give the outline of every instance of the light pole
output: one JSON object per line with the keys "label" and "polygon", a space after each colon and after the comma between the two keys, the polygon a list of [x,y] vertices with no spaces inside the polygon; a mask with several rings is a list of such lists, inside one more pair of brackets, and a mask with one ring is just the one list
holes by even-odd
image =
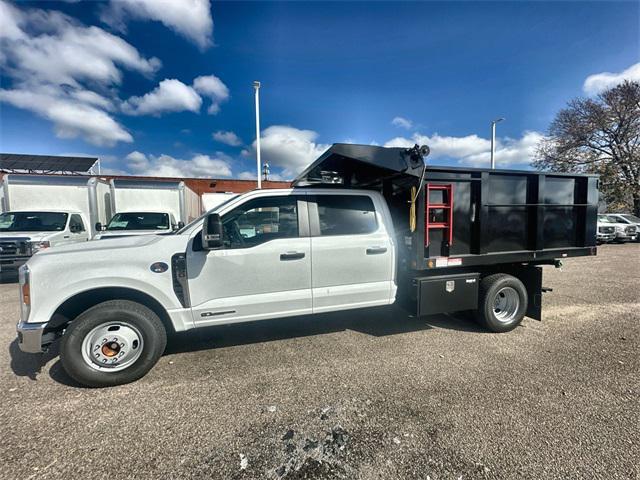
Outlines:
{"label": "light pole", "polygon": [[501,121],[506,120],[503,117],[496,119],[491,122],[491,126],[492,130],[491,135],[491,169],[495,169],[495,144],[496,128],[496,124]]}
{"label": "light pole", "polygon": [[260,136],[260,124],[259,101],[259,90],[261,85],[259,81],[254,81],[253,85],[255,92],[255,104],[256,126],[256,137],[257,171],[257,188],[261,190],[261,159]]}

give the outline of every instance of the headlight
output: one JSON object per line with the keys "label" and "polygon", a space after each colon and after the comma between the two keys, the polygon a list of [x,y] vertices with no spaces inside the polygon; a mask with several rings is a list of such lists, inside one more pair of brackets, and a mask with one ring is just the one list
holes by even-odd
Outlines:
{"label": "headlight", "polygon": [[29,267],[25,264],[20,267],[19,270],[20,299],[21,299],[21,317],[23,321],[27,321],[30,311],[31,296],[30,289],[30,272]]}
{"label": "headlight", "polygon": [[50,247],[50,242],[48,241],[31,241],[33,242],[29,242],[31,250],[34,254],[40,250],[45,249]]}

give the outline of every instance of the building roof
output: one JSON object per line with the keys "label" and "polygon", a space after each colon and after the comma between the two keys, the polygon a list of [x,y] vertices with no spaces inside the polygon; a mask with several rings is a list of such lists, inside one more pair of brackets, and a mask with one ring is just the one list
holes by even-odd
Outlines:
{"label": "building roof", "polygon": [[93,165],[97,162],[98,158],[94,157],[58,156],[22,154],[0,153],[0,170],[11,172],[74,172],[85,173],[89,171]]}

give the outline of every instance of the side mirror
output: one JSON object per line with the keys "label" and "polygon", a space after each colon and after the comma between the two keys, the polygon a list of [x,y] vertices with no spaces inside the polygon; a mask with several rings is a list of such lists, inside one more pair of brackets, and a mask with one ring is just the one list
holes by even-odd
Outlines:
{"label": "side mirror", "polygon": [[223,245],[223,226],[219,214],[215,213],[210,213],[205,217],[202,230],[202,246],[204,250],[211,250],[221,248]]}
{"label": "side mirror", "polygon": [[182,229],[185,225],[186,224],[182,221],[179,221],[177,225],[178,227],[178,229]]}
{"label": "side mirror", "polygon": [[98,231],[102,231],[103,229],[103,224],[102,226],[101,222],[97,222],[95,225],[95,230]]}

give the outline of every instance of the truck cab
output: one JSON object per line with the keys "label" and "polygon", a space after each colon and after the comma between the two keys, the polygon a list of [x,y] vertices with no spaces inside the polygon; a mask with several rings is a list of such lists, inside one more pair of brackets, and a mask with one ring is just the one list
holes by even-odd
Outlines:
{"label": "truck cab", "polygon": [[134,235],[149,235],[166,233],[177,230],[179,227],[183,226],[182,222],[177,222],[175,216],[172,212],[162,211],[127,211],[116,213],[111,219],[105,227],[100,224],[96,224],[96,229],[97,233],[94,239],[103,239]]}
{"label": "truck cab", "polygon": [[90,237],[87,220],[82,212],[76,211],[10,211],[0,214],[0,270],[16,270],[37,252],[48,248],[78,242],[86,242]]}

